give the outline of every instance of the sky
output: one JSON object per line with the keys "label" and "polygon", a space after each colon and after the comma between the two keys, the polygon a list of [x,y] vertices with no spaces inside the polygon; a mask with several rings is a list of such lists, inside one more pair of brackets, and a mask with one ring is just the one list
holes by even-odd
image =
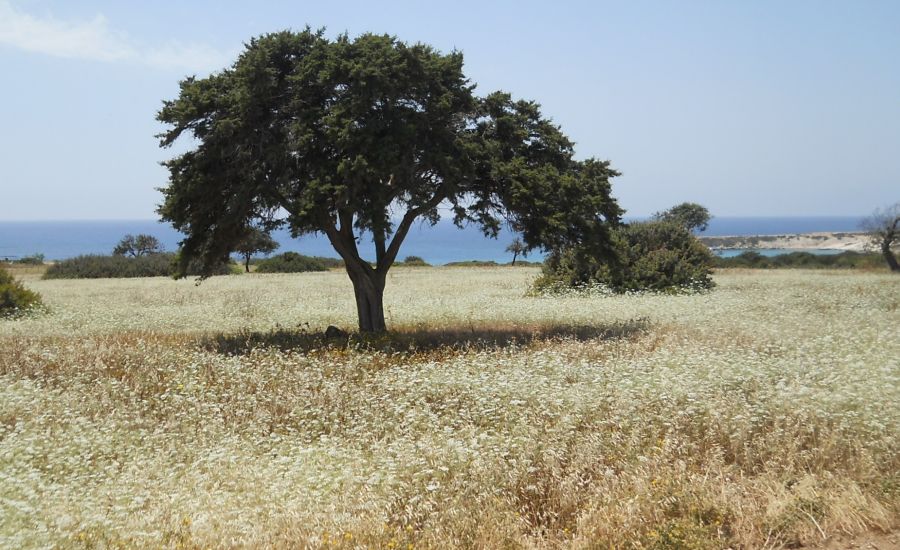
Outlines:
{"label": "sky", "polygon": [[900,200],[900,1],[664,1],[596,2],[461,1],[450,2],[336,1],[234,2],[209,0],[137,2],[99,1],[0,0],[0,221],[49,220],[153,219],[168,173],[158,163],[174,153],[158,147],[156,114],[163,100],[176,97],[179,81],[189,75],[203,76],[230,65],[251,37],[283,29],[326,28],[326,34],[377,32],[464,53],[466,73],[482,95],[500,89],[534,101],[576,142],[577,157],[609,159],[622,175],[613,181],[613,193],[630,216],[644,216],[684,201],[700,202],[716,216],[777,216],[862,215]]}

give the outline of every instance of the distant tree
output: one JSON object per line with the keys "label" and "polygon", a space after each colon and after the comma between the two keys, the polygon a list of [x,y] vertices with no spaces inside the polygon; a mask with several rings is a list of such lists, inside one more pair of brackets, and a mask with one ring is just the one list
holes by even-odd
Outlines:
{"label": "distant tree", "polygon": [[280,245],[266,232],[256,227],[252,227],[247,229],[245,236],[239,241],[235,249],[244,259],[245,271],[249,273],[249,269],[251,257],[255,254],[260,253],[267,255],[276,250]]}
{"label": "distant tree", "polygon": [[869,234],[872,244],[879,249],[892,272],[900,272],[900,265],[892,249],[900,243],[900,201],[890,206],[882,209],[876,209],[873,214],[862,222],[861,227]]}
{"label": "distant tree", "polygon": [[654,220],[672,222],[683,226],[690,231],[694,231],[701,232],[706,230],[712,217],[707,209],[701,205],[696,203],[685,202],[653,215]]}
{"label": "distant tree", "polygon": [[[345,34],[332,41],[310,29],[269,34],[251,40],[232,66],[202,79],[191,77],[181,82],[179,98],[166,102],[156,118],[169,127],[161,136],[161,147],[171,146],[185,133],[195,146],[165,163],[171,173],[159,214],[184,234],[182,262],[196,259],[211,267],[233,251],[246,226],[257,221],[266,230],[286,225],[294,235],[323,233],[340,256],[354,288],[360,331],[385,331],[383,296],[387,274],[415,220],[437,223],[439,204],[449,205],[458,226],[475,222],[487,236],[496,236],[505,220],[529,248],[555,249],[576,242],[600,255],[609,249],[610,230],[618,224],[622,211],[611,195],[610,179],[618,175],[607,161],[574,159],[573,143],[530,101],[516,101],[501,91],[479,98],[463,72],[463,55],[457,51],[444,55],[425,44],[406,44],[391,36],[366,34],[352,40]],[[366,232],[374,242],[374,263],[364,259],[358,248]]]}
{"label": "distant tree", "polygon": [[153,236],[145,234],[140,234],[136,236],[128,234],[117,244],[113,251],[113,255],[137,257],[151,254],[155,254],[163,252],[164,248],[157,238]]}
{"label": "distant tree", "polygon": [[517,236],[506,248],[506,252],[514,254],[511,265],[514,266],[518,256],[521,255],[524,257],[527,257],[528,249],[524,242]]}

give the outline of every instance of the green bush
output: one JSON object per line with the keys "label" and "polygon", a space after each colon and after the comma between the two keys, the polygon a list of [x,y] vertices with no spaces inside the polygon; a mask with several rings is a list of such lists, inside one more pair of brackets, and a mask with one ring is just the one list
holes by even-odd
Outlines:
{"label": "green bush", "polygon": [[[49,267],[44,275],[44,279],[120,278],[151,277],[164,276],[169,277],[175,274],[175,267],[177,260],[177,253],[158,253],[133,257],[118,255],[83,255],[61,261]],[[218,275],[230,274],[232,270],[229,264],[224,264],[214,273]],[[188,275],[197,275],[199,270],[189,268]]]}
{"label": "green bush", "polygon": [[21,282],[17,281],[6,271],[0,268],[0,317],[14,317],[41,307],[42,303],[40,295],[24,287]]}
{"label": "green bush", "polygon": [[710,275],[714,259],[710,251],[684,225],[663,221],[649,221],[629,224],[621,227],[613,233],[614,254],[607,258],[595,258],[583,250],[571,249],[553,254],[546,260],[543,275],[535,282],[533,290],[539,293],[543,293],[574,288],[597,287],[613,292],[643,291],[666,292],[701,291],[715,286]]}
{"label": "green bush", "polygon": [[18,264],[29,265],[44,265],[45,256],[43,254],[35,253],[35,254],[17,259],[14,263]]}
{"label": "green bush", "polygon": [[884,267],[884,261],[882,255],[875,253],[862,253],[851,251],[847,251],[837,254],[825,254],[819,255],[806,252],[795,252],[766,257],[754,251],[746,251],[736,256],[725,258],[715,258],[715,268],[747,268],[770,269],[780,268],[845,269],[861,268],[868,269],[876,269]]}
{"label": "green bush", "polygon": [[261,273],[290,273],[320,271],[326,271],[330,268],[322,258],[306,256],[293,252],[286,252],[258,262],[256,272]]}
{"label": "green bush", "polygon": [[469,260],[465,261],[461,261],[449,262],[445,264],[445,266],[456,267],[495,267],[499,265],[497,262],[491,260],[487,261],[477,260]]}
{"label": "green bush", "polygon": [[420,267],[429,267],[430,265],[422,258],[418,256],[408,256],[399,264],[405,266]]}

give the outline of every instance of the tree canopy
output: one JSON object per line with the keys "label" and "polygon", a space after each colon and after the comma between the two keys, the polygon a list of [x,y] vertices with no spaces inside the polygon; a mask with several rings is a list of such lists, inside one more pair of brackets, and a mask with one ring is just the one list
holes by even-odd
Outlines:
{"label": "tree canopy", "polygon": [[[163,148],[187,134],[196,146],[164,163],[171,175],[159,213],[187,236],[182,243],[182,265],[196,258],[213,267],[236,246],[247,226],[256,224],[267,230],[286,225],[294,235],[322,232],[343,259],[355,291],[361,331],[385,330],[382,300],[385,278],[409,230],[417,218],[437,223],[439,204],[449,209],[456,224],[477,223],[488,236],[496,236],[504,222],[521,235],[527,247],[552,249],[576,242],[601,252],[609,248],[609,232],[623,213],[611,194],[610,178],[618,175],[606,160],[575,160],[573,144],[540,110],[539,105],[498,91],[479,98],[464,73],[461,52],[441,53],[424,44],[406,44],[388,35],[338,36],[334,41],[309,28],[301,32],[282,31],[252,39],[232,66],[208,77],[182,80],[178,98],[165,102],[157,118],[169,127],[160,137]],[[374,264],[366,261],[358,246],[365,232],[374,242]]]}
{"label": "tree canopy", "polygon": [[127,233],[116,246],[113,251],[113,255],[137,257],[153,254],[157,254],[163,252],[164,248],[158,239],[152,235],[144,234],[132,235]]}
{"label": "tree canopy", "polygon": [[236,243],[235,250],[244,260],[245,271],[249,272],[250,261],[253,255],[258,253],[269,254],[278,248],[279,244],[267,232],[255,227],[250,227],[246,229],[244,236]]}
{"label": "tree canopy", "polygon": [[524,257],[527,257],[528,249],[523,241],[518,236],[506,247],[505,251],[513,254],[513,258],[511,264],[514,266],[517,259],[520,254]]}
{"label": "tree canopy", "polygon": [[893,250],[900,242],[900,201],[890,206],[882,209],[877,209],[862,222],[861,226],[870,236],[872,244],[879,249],[892,272],[900,272],[900,266]]}
{"label": "tree canopy", "polygon": [[652,217],[659,221],[673,222],[684,227],[689,231],[694,231],[701,232],[706,230],[712,217],[707,208],[699,204],[690,202],[685,202],[672,207],[664,211],[655,213]]}

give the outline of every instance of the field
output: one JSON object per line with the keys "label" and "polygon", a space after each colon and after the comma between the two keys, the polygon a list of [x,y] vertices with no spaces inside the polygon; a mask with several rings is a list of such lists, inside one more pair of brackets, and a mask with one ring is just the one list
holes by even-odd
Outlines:
{"label": "field", "polygon": [[891,533],[900,526],[900,278],[884,272],[854,273],[819,270],[720,271],[714,292],[690,296],[524,296],[536,269],[492,268],[399,268],[389,277],[386,308],[393,335],[373,340],[325,341],[319,334],[329,323],[348,329],[356,325],[350,282],[339,272],[218,277],[201,284],[166,279],[41,281],[33,271],[21,274],[29,287],[43,294],[51,313],[17,321],[0,321],[0,547],[108,547],[519,548],[735,548],[830,547],[855,537]]}

